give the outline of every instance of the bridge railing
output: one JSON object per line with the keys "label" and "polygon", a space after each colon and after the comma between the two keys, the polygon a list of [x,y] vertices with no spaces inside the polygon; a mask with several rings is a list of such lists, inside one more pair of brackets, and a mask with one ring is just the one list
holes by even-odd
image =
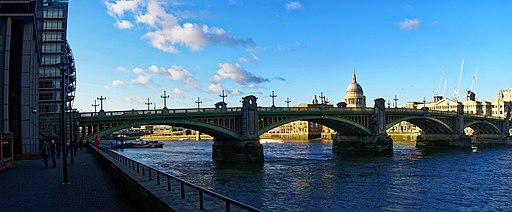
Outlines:
{"label": "bridge railing", "polygon": [[[185,186],[192,189],[196,190],[198,195],[199,209],[202,210],[209,210],[204,207],[215,205],[213,204],[205,205],[206,200],[204,196],[206,194],[215,199],[223,201],[225,206],[225,211],[232,211],[231,206],[235,206],[240,209],[247,211],[261,211],[261,210],[232,199],[222,195],[198,186],[177,177],[169,175],[142,163],[136,161],[111,150],[107,149],[100,149],[102,150],[116,160],[140,174],[146,178],[150,181],[154,180],[157,185],[162,185],[160,184],[166,183],[166,188],[170,193],[171,189],[177,189],[172,187],[173,182],[179,185],[179,191],[181,199],[184,199],[188,196],[190,197],[191,195],[186,195],[186,191]],[[214,211],[214,208],[209,208]]]}
{"label": "bridge railing", "polygon": [[[195,113],[202,113],[223,112],[240,112],[242,108],[238,107],[233,107],[235,108],[228,108],[227,107],[225,111],[222,111],[222,109],[212,108],[195,108],[173,109],[168,109],[168,114],[172,114]],[[110,116],[133,115],[156,114],[164,114],[164,110],[162,109],[156,109],[152,110],[136,110],[114,111],[105,111],[104,114],[106,116]],[[100,116],[100,112],[82,112],[84,113],[80,113],[80,117],[84,118],[87,117]]]}
{"label": "bridge railing", "polygon": [[287,111],[364,111],[373,110],[373,108],[372,107],[364,108],[348,108],[328,107],[258,107],[258,111],[265,111],[263,112],[270,111],[278,112]]}

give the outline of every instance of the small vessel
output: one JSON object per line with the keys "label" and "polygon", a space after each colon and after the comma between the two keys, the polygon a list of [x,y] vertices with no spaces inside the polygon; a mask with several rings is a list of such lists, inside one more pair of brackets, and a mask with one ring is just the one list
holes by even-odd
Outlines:
{"label": "small vessel", "polygon": [[163,148],[164,144],[162,142],[156,141],[142,141],[138,139],[137,139],[133,141],[129,141],[127,144],[127,147],[130,148]]}

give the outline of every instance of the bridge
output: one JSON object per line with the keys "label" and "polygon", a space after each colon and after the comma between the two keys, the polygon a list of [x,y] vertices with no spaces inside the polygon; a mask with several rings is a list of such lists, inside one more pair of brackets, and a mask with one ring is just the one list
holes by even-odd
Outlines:
{"label": "bridge", "polygon": [[[225,103],[221,102],[217,103],[215,108],[175,109],[166,108],[155,110],[101,111],[94,113],[81,113],[79,122],[82,130],[82,139],[91,140],[96,136],[103,136],[119,130],[142,125],[169,125],[188,128],[209,134],[214,137],[212,157],[215,160],[241,162],[263,162],[263,148],[259,141],[259,136],[276,127],[298,120],[314,122],[329,127],[337,132],[333,139],[333,150],[345,153],[377,153],[388,154],[393,152],[392,140],[385,131],[398,123],[405,121],[412,123],[423,130],[417,139],[417,145],[430,146],[434,145],[464,147],[470,148],[473,142],[483,141],[500,144],[510,144],[511,140],[509,123],[510,119],[510,108],[508,108],[506,118],[465,114],[461,102],[457,107],[457,112],[433,111],[426,109],[385,108],[385,100],[381,98],[375,99],[374,107],[360,108],[308,107],[258,107],[257,98],[251,95],[243,98],[242,107],[227,108]],[[474,133],[471,137],[464,134],[464,128],[472,128]]]}

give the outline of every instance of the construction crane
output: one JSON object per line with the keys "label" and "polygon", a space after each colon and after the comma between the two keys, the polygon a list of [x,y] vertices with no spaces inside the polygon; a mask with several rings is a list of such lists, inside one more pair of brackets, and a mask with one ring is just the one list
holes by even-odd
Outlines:
{"label": "construction crane", "polygon": [[454,92],[454,97],[457,102],[459,101],[459,97],[460,85],[463,72],[464,64],[464,60],[462,60],[460,72],[458,83],[458,87],[457,88]]}
{"label": "construction crane", "polygon": [[434,95],[438,96],[437,95],[439,94],[440,90],[440,86],[441,86],[444,75],[444,70],[442,70],[442,72],[439,82],[437,89],[434,93]]}
{"label": "construction crane", "polygon": [[[478,72],[478,68],[475,68],[475,74],[474,74],[470,89],[470,91],[474,91],[475,95],[475,99],[478,99],[478,74],[477,76]],[[473,87],[475,84],[476,86],[475,90],[473,90]]]}

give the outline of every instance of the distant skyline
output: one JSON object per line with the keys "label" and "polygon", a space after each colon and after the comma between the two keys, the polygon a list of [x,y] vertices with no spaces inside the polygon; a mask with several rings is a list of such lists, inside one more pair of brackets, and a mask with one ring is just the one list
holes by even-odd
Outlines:
{"label": "distant skyline", "polygon": [[194,108],[199,96],[202,102],[201,107],[211,107],[222,99],[219,95],[225,89],[228,107],[240,106],[240,99],[247,95],[256,95],[260,106],[270,106],[272,102],[270,95],[273,90],[277,96],[275,106],[286,106],[286,97],[291,100],[290,105],[310,103],[314,95],[324,94],[332,104],[342,101],[354,70],[367,98],[367,105],[372,107],[374,98],[392,100],[397,94],[399,106],[411,101],[432,100],[433,92],[442,93],[444,78],[439,85],[442,70],[447,81],[446,96],[452,98],[458,83],[461,61],[465,60],[460,89],[460,97],[465,100],[465,92],[471,86],[476,67],[478,70],[478,97],[483,100],[496,99],[499,90],[511,87],[512,30],[510,26],[512,1],[418,1],[324,1],[302,0],[298,1],[264,0],[260,1],[236,0],[69,0],[68,39],[76,59],[77,73],[77,96],[74,106],[80,111],[93,111],[94,100],[101,95],[107,98],[104,102],[104,110],[148,109],[144,103],[149,98],[157,108],[163,108],[163,90],[172,97],[166,101],[169,108]]}

